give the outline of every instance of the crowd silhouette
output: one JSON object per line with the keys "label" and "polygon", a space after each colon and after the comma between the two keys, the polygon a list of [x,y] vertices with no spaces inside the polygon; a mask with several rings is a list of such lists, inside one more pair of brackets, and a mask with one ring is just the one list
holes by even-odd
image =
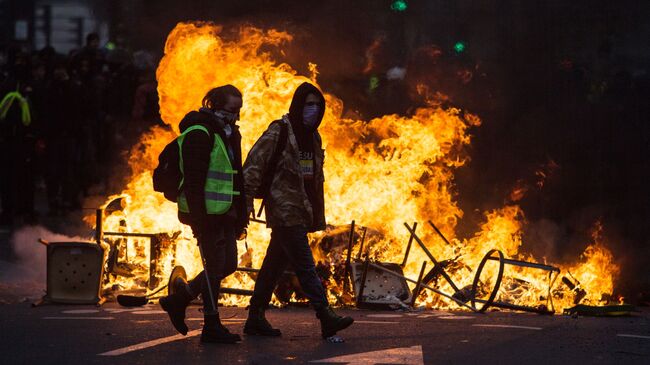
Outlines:
{"label": "crowd silhouette", "polygon": [[155,76],[156,57],[145,51],[132,52],[111,43],[101,47],[98,34],[92,33],[86,37],[86,45],[65,55],[60,54],[51,46],[31,53],[17,47],[0,48],[4,61],[0,74],[0,157],[4,172],[0,176],[0,199],[2,206],[0,225],[34,224],[38,221],[35,206],[35,195],[38,186],[47,192],[47,214],[56,215],[80,208],[83,197],[94,191],[101,193],[109,192],[111,168],[119,157],[122,146],[128,146],[146,129],[160,121]]}

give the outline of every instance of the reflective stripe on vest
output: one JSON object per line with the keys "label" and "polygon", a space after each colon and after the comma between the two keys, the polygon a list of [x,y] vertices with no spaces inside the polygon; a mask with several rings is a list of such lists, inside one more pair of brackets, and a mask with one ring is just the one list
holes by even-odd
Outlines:
{"label": "reflective stripe on vest", "polygon": [[[233,195],[238,195],[241,193],[234,191],[233,175],[237,172],[232,167],[225,145],[218,134],[214,134],[214,141],[212,150],[210,154],[210,159],[204,191],[206,210],[207,214],[212,214],[216,215],[225,213],[231,208]],[[177,139],[180,151],[180,169],[182,174],[184,170],[182,151],[182,147],[186,134],[193,130],[201,130],[209,135],[208,131],[204,126],[198,125],[194,125],[185,130]],[[178,199],[178,205],[179,211],[186,213],[190,213],[186,197],[183,190]],[[184,181],[184,176],[181,180],[181,187]]]}
{"label": "reflective stripe on vest", "polygon": [[21,120],[24,126],[29,126],[31,123],[31,116],[29,104],[26,99],[18,91],[14,91],[7,94],[0,102],[0,120],[4,120],[6,118],[7,114],[13,105],[14,101],[17,101],[21,110]]}

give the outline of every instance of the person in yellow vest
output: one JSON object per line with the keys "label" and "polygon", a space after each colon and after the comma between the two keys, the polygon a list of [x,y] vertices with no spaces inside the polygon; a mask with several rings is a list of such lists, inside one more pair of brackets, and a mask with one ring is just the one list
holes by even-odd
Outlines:
{"label": "person in yellow vest", "polygon": [[202,294],[204,309],[204,323],[201,341],[209,343],[235,343],[241,341],[241,337],[230,332],[220,321],[217,305],[221,280],[233,273],[237,266],[237,253],[236,240],[244,235],[248,220],[244,192],[241,151],[241,135],[236,124],[242,104],[242,93],[231,84],[211,89],[203,99],[203,107],[186,115],[179,125],[181,133],[177,140],[180,148],[180,169],[183,173],[178,201],[179,218],[181,222],[190,225],[199,245],[204,264],[204,270],[188,283],[175,283],[174,294],[165,297],[160,300],[161,307],[168,313],[175,328],[183,335],[187,334],[188,328],[184,321],[186,308],[192,299]]}

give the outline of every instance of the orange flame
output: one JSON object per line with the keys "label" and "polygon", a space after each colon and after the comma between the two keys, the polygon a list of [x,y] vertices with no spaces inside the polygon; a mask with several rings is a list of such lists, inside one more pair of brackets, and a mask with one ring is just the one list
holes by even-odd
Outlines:
{"label": "orange flame", "polygon": [[[481,125],[478,117],[454,108],[444,109],[437,104],[416,110],[412,116],[388,115],[367,121],[341,118],[344,103],[333,95],[325,94],[328,106],[320,129],[326,150],[325,175],[326,214],[330,224],[341,225],[354,220],[379,232],[372,248],[373,257],[381,261],[400,262],[408,235],[403,226],[404,221],[433,221],[450,240],[451,245],[441,244],[439,238],[427,229],[420,235],[438,259],[457,257],[464,263],[449,273],[460,286],[471,284],[472,272],[489,249],[498,248],[507,256],[525,258],[519,252],[524,221],[523,211],[515,204],[488,213],[480,231],[472,238],[462,241],[454,237],[457,222],[463,215],[454,195],[454,170],[469,161],[464,148],[470,144],[469,127]],[[273,53],[292,40],[292,35],[281,31],[242,27],[234,38],[224,37],[222,27],[206,23],[179,23],[168,36],[164,56],[157,70],[158,87],[162,117],[172,130],[156,127],[141,137],[140,144],[131,151],[130,162],[132,176],[123,193],[128,202],[125,208],[106,217],[104,229],[140,232],[177,232],[174,244],[164,248],[157,260],[159,275],[166,277],[174,265],[183,265],[191,276],[197,274],[201,266],[196,244],[189,228],[178,223],[176,206],[152,189],[151,172],[163,147],[178,134],[178,123],[187,112],[198,108],[205,93],[214,86],[233,83],[244,95],[240,126],[243,138],[244,155],[269,124],[287,111],[294,89],[304,81],[316,82],[317,72],[316,64],[309,64],[310,77],[300,76],[289,65],[274,61]],[[569,269],[593,295],[612,291],[613,287],[596,281],[591,275],[609,278],[610,285],[616,273],[612,268],[611,256],[601,245],[585,252],[588,262]],[[270,234],[263,226],[253,224],[249,231],[248,250],[239,242],[240,263],[260,267]],[[138,255],[127,258],[143,266],[150,258],[145,241],[130,239],[128,245]],[[428,259],[420,249],[414,249],[404,270],[407,276],[416,277],[421,262]],[[226,280],[225,286],[252,288],[254,282],[247,274],[237,273]],[[141,286],[146,280],[141,274],[132,278],[114,277],[111,284],[126,288]],[[450,301],[426,295],[426,305],[444,308],[452,306]],[[341,283],[330,282],[330,297],[340,296]],[[246,304],[248,299],[231,296],[226,304]],[[331,267],[342,259],[329,257]],[[439,287],[448,292],[450,288],[441,282]],[[535,299],[515,297],[525,303]]]}

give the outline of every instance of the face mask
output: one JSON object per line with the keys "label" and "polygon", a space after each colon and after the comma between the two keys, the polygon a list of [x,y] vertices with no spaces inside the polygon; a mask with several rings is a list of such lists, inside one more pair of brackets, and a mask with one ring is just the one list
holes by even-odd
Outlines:
{"label": "face mask", "polygon": [[317,105],[308,105],[304,107],[303,112],[303,124],[308,127],[310,128],[314,128],[318,122],[319,113],[320,107]]}
{"label": "face mask", "polygon": [[229,124],[233,124],[237,121],[239,120],[239,113],[234,113],[223,110],[218,110],[213,113],[219,118],[222,119],[225,123]]}

